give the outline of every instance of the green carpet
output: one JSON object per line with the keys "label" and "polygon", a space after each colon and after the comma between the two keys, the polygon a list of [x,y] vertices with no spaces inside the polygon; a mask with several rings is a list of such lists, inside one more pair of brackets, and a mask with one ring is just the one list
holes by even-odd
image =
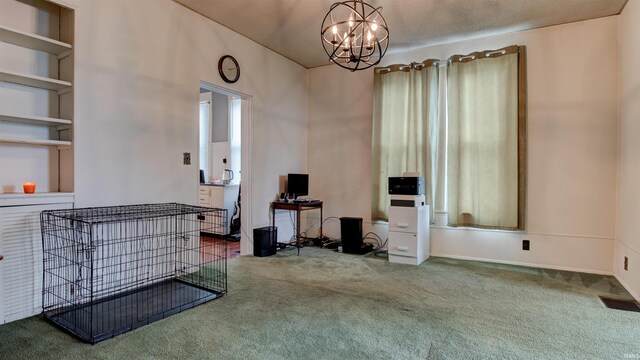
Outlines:
{"label": "green carpet", "polygon": [[299,258],[293,250],[265,258],[243,257],[229,261],[229,293],[224,297],[93,346],[81,343],[37,316],[0,326],[0,359],[379,359],[640,359],[640,313],[606,309],[598,299],[598,295],[632,298],[613,277],[436,258],[431,258],[419,267],[393,264],[372,255],[364,256],[342,254],[311,247],[302,248]]}

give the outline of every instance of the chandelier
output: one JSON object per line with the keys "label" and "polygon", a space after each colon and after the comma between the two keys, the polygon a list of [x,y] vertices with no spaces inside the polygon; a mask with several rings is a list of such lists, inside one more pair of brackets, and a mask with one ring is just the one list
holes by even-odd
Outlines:
{"label": "chandelier", "polygon": [[380,13],[382,7],[375,8],[361,0],[350,0],[335,3],[331,6],[323,21],[321,29],[321,38],[324,49],[331,61],[340,66],[351,71],[362,70],[378,64],[387,51],[389,40],[389,31],[385,20]]}

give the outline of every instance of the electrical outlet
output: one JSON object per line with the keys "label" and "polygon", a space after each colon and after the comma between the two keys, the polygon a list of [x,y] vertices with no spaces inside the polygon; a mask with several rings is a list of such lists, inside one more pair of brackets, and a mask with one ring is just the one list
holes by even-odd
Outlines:
{"label": "electrical outlet", "polygon": [[523,240],[522,243],[522,250],[527,251],[531,250],[530,249],[530,241],[528,240]]}
{"label": "electrical outlet", "polygon": [[628,271],[628,257],[625,256],[624,259],[624,265],[623,267],[625,271]]}
{"label": "electrical outlet", "polygon": [[184,154],[183,152],[183,161],[184,165],[191,165],[191,157],[189,152],[185,152]]}

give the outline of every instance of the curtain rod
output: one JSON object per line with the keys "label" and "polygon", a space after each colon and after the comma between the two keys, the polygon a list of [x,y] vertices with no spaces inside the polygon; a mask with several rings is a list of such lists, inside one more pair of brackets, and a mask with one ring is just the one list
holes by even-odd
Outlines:
{"label": "curtain rod", "polygon": [[499,57],[508,54],[519,53],[522,47],[517,45],[512,45],[500,49],[494,50],[487,50],[475,52],[465,55],[455,55],[451,56],[448,60],[452,62],[467,62],[483,58]]}
{"label": "curtain rod", "polygon": [[513,45],[495,50],[487,50],[475,52],[465,55],[461,55],[457,54],[452,56],[445,60],[435,59],[428,59],[421,62],[413,62],[409,64],[396,64],[384,67],[375,67],[374,72],[379,74],[397,71],[403,71],[407,72],[412,69],[421,70],[426,67],[433,66],[447,66],[455,62],[468,62],[479,59],[484,58],[498,57],[501,56],[514,53],[519,53],[524,46]]}
{"label": "curtain rod", "polygon": [[398,71],[403,71],[407,72],[413,69],[417,70],[421,70],[426,67],[435,66],[439,65],[444,61],[437,59],[428,59],[421,62],[413,62],[409,64],[396,64],[385,67],[377,67],[373,70],[377,73],[384,73]]}

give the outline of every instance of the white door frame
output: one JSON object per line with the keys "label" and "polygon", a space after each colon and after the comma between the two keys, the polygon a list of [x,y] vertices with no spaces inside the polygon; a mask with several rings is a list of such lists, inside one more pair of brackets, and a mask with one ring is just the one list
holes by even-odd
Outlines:
{"label": "white door frame", "polygon": [[[241,251],[241,255],[251,255],[253,252],[252,245],[252,234],[251,230],[252,224],[252,194],[253,190],[252,177],[252,154],[253,136],[252,131],[253,127],[252,122],[252,96],[233,90],[221,87],[201,80],[198,89],[202,88],[211,91],[230,96],[240,97],[242,101],[241,106],[241,194],[242,201],[241,210],[241,240],[240,245]],[[198,194],[199,179],[194,193]]]}

